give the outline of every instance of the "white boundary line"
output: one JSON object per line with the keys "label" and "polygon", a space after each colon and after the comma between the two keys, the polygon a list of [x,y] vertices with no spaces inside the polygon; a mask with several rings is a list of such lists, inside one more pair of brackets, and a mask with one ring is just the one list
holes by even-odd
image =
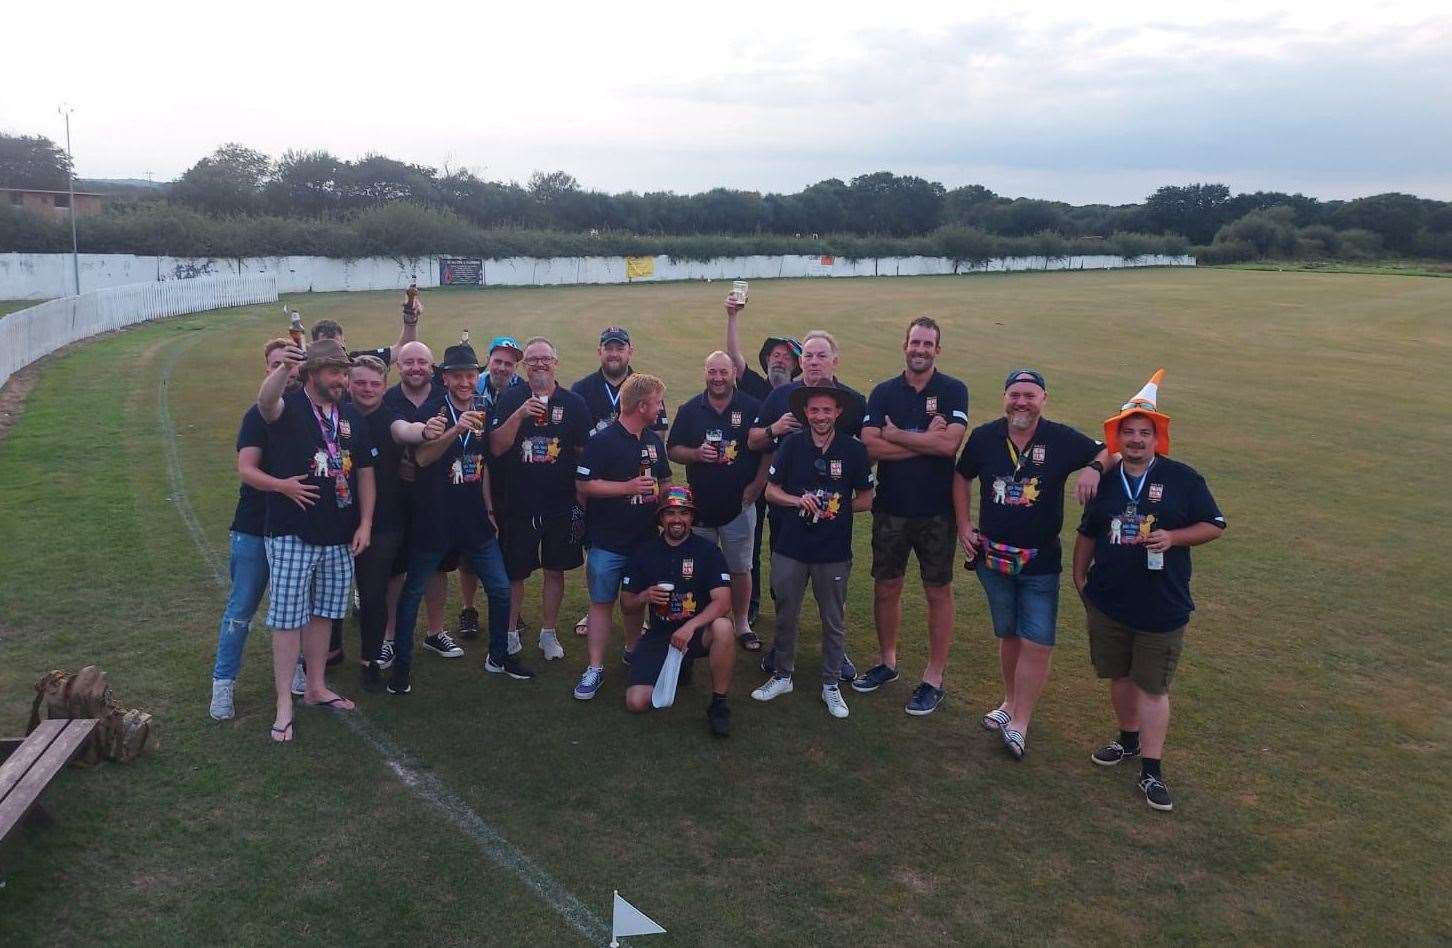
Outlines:
{"label": "white boundary line", "polygon": [[[335,715],[348,728],[383,758],[385,764],[415,796],[448,818],[466,834],[493,864],[514,874],[524,885],[566,921],[571,928],[592,944],[605,944],[612,939],[612,928],[568,890],[501,835],[438,777],[421,772],[405,762],[407,754],[382,735],[359,711]],[[174,426],[169,409],[169,385],[176,362],[191,342],[176,345],[165,359],[158,389],[158,417],[165,440],[165,452],[173,503],[220,589],[228,589],[229,581],[205,535],[187,497]]]}

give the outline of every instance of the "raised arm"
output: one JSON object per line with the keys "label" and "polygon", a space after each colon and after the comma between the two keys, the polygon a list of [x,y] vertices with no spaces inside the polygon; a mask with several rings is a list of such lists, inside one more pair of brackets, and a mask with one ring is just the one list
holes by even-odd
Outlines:
{"label": "raised arm", "polygon": [[727,316],[726,327],[726,353],[731,359],[735,368],[735,376],[738,381],[743,377],[747,364],[739,344],[738,317],[739,311],[746,306],[744,302],[739,303],[728,297],[725,306]]}
{"label": "raised arm", "polygon": [[415,296],[413,315],[411,320],[407,314],[401,315],[401,328],[399,336],[391,350],[392,362],[397,363],[399,352],[404,345],[417,339],[417,325],[423,311],[423,304],[421,298]]}
{"label": "raised arm", "polygon": [[289,345],[282,348],[283,359],[264,379],[259,391],[257,402],[258,408],[264,420],[269,423],[277,421],[283,413],[283,396],[291,373],[295,366],[302,364],[306,358],[304,351],[295,346]]}

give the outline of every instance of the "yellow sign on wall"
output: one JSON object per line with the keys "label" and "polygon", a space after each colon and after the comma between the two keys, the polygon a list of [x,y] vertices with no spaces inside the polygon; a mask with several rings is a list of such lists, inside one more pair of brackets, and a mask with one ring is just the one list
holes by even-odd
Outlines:
{"label": "yellow sign on wall", "polygon": [[638,257],[626,257],[626,276],[630,280],[652,277],[654,273],[655,258],[651,256],[642,256]]}

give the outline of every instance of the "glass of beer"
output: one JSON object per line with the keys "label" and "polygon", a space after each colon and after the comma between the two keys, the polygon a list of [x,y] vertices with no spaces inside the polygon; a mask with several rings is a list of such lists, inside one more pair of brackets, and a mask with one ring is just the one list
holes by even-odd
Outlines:
{"label": "glass of beer", "polygon": [[731,293],[729,295],[736,303],[744,305],[747,301],[748,289],[748,285],[747,281],[739,281],[733,281]]}
{"label": "glass of beer", "polygon": [[[671,607],[669,598],[667,604],[655,606],[656,612],[660,617],[665,618],[671,614]],[[674,584],[669,582],[659,582],[655,586],[669,594],[674,591]]]}
{"label": "glass of beer", "polygon": [[716,454],[715,462],[720,463],[724,460],[722,446],[724,438],[722,430],[718,429],[710,429],[705,434],[705,443],[710,446],[715,450]]}

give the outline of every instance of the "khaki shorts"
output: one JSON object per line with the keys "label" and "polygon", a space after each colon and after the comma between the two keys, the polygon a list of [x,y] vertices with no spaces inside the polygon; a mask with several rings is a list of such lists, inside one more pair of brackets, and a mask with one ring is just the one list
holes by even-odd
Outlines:
{"label": "khaki shorts", "polygon": [[905,575],[909,554],[916,552],[922,584],[932,587],[951,585],[957,546],[956,524],[952,516],[909,518],[874,512],[872,526],[872,577],[876,580],[896,580]]}
{"label": "khaki shorts", "polygon": [[1186,625],[1164,633],[1153,633],[1138,631],[1106,615],[1089,603],[1085,602],[1090,658],[1098,677],[1104,679],[1129,678],[1143,691],[1154,696],[1167,693],[1182,651]]}

